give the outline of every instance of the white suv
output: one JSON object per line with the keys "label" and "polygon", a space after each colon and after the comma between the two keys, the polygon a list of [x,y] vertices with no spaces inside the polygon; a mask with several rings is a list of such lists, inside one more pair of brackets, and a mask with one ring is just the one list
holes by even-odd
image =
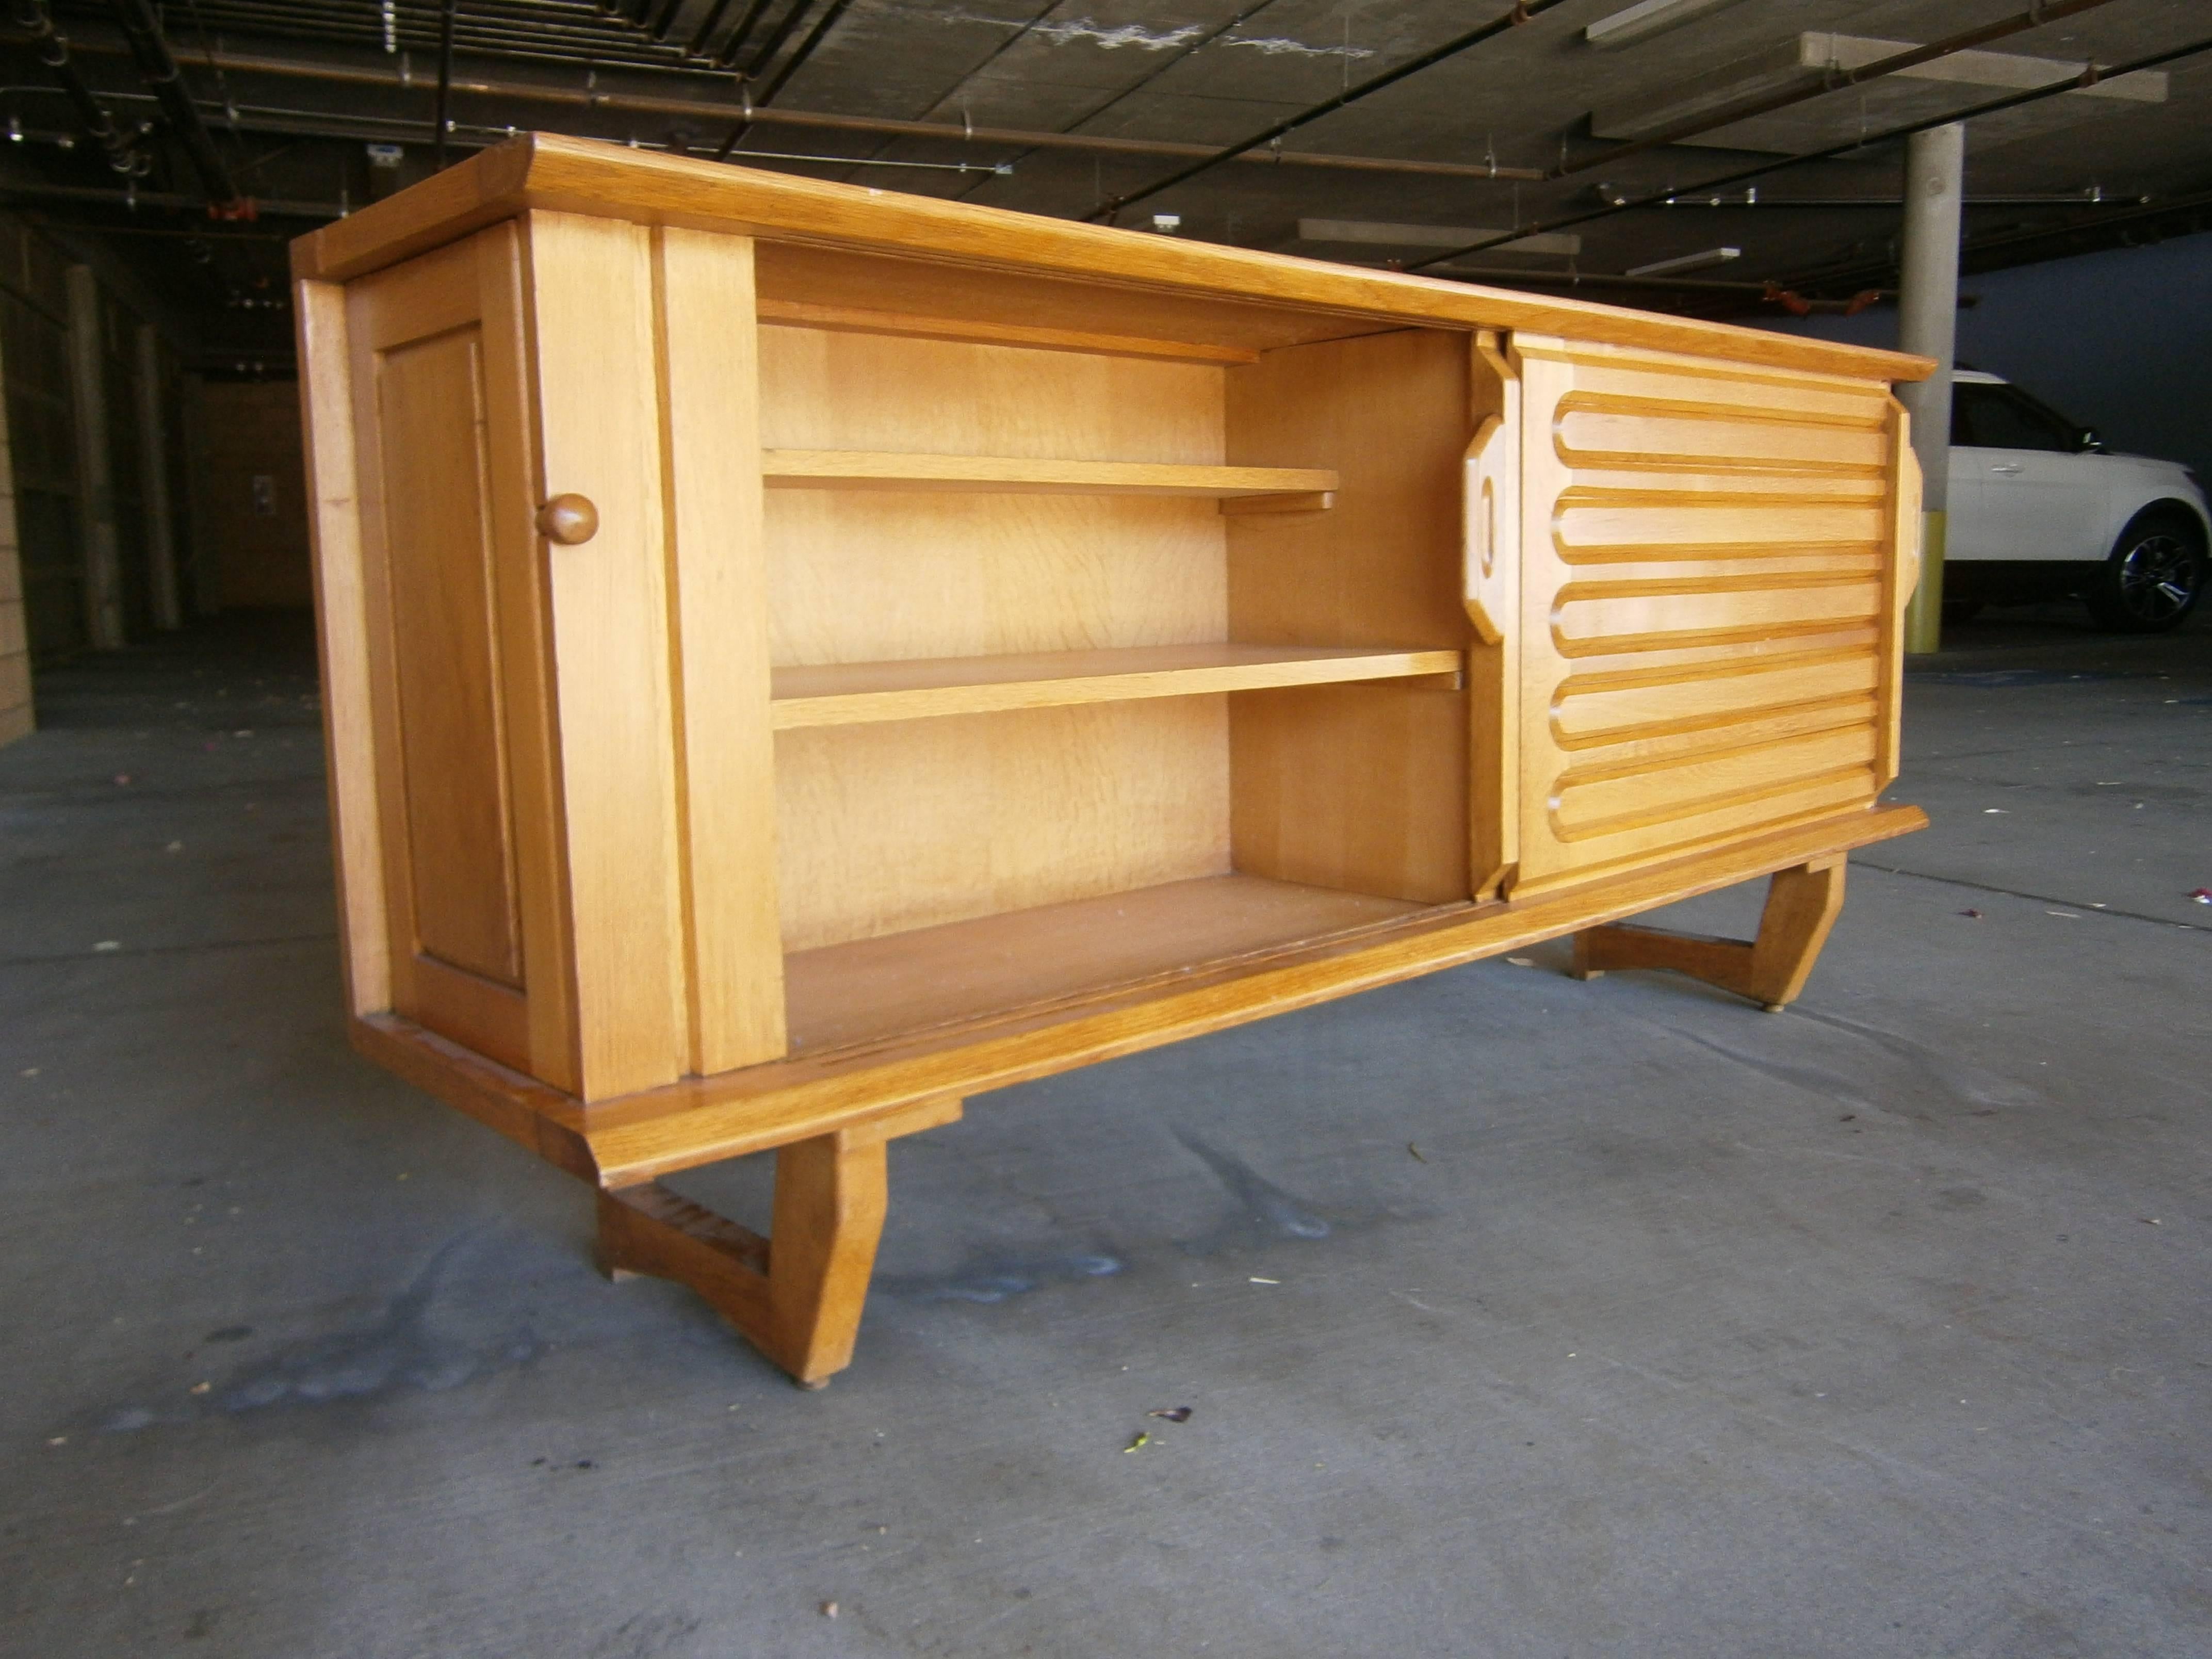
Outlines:
{"label": "white suv", "polygon": [[2192,474],[2179,464],[2106,452],[2095,436],[1995,374],[1960,368],[1954,375],[1943,593],[1947,619],[1962,619],[1987,603],[2023,603],[2072,594],[2081,596],[2100,624],[2127,632],[2156,632],[2177,627],[2194,605],[2206,582],[2212,515]]}

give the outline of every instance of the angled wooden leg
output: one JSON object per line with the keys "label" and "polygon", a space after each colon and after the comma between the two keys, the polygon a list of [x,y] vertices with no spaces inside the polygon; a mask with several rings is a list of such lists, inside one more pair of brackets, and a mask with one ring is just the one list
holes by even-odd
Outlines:
{"label": "angled wooden leg", "polygon": [[1684,973],[1760,1003],[1769,1012],[1778,1012],[1799,996],[1844,902],[1845,856],[1838,853],[1773,873],[1756,939],[1745,941],[1680,933],[1627,924],[1610,924],[1577,934],[1571,974],[1587,981],[1613,969],[1664,969]]}
{"label": "angled wooden leg", "polygon": [[770,1235],[763,1238],[653,1182],[600,1192],[598,1261],[611,1278],[642,1273],[676,1280],[693,1288],[760,1351],[805,1387],[819,1388],[850,1361],[885,1212],[887,1142],[894,1137],[958,1119],[963,1105],[958,1099],[930,1100],[872,1122],[779,1148]]}

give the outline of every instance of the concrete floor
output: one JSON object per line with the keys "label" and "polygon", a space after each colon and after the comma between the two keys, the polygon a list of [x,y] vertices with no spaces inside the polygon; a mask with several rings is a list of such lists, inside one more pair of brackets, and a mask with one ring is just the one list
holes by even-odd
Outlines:
{"label": "concrete floor", "polygon": [[[0,1646],[15,1654],[638,1659],[817,1655],[2177,1656],[2212,1652],[2212,1121],[2206,1009],[2212,763],[2212,624],[2164,641],[2102,640],[2060,609],[1972,629],[1911,688],[1905,782],[1937,826],[1855,864],[1850,901],[1805,1000],[1779,1018],[1661,975],[1567,981],[1561,944],[973,1103],[967,1120],[893,1151],[893,1209],[855,1366],[819,1395],[793,1390],[678,1287],[594,1277],[581,1187],[350,1054],[341,1036],[311,657],[298,629],[228,626],[41,678],[42,732],[0,756]],[[690,1190],[743,1212],[762,1192],[744,1164],[691,1176]],[[1678,926],[1747,927],[1750,890],[1681,908]]]}

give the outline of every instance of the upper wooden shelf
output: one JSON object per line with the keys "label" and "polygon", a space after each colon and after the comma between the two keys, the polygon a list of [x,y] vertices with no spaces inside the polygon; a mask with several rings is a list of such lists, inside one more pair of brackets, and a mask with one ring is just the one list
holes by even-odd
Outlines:
{"label": "upper wooden shelf", "polygon": [[1331,469],[1274,468],[869,452],[771,449],[763,452],[763,478],[769,487],[1116,495],[1224,498],[1322,495],[1339,488],[1339,472]]}
{"label": "upper wooden shelf", "polygon": [[947,715],[1300,685],[1457,674],[1462,654],[1454,650],[1285,647],[1211,643],[777,668],[772,673],[771,724],[776,729],[879,722]]}

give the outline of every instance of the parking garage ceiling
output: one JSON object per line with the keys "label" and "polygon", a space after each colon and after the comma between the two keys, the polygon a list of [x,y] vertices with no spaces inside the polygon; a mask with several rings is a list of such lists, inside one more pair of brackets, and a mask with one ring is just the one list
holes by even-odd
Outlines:
{"label": "parking garage ceiling", "polygon": [[1966,268],[1971,272],[2212,227],[2212,9],[2197,0],[0,0],[8,64],[0,204],[34,219],[131,283],[204,368],[283,373],[290,357],[283,241],[519,130],[555,130],[840,180],[1276,251],[1726,318],[1879,303],[1894,281],[1904,134],[1963,114],[1969,128]]}

